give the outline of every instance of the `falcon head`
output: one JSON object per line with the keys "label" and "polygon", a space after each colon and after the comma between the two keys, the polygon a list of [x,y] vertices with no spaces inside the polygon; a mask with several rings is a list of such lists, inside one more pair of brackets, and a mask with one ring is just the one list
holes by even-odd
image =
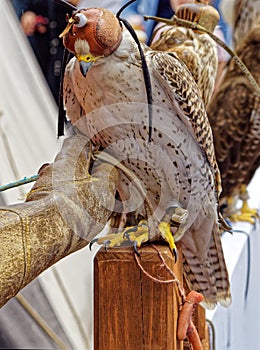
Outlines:
{"label": "falcon head", "polygon": [[101,8],[89,8],[87,9],[82,9],[74,13],[71,18],[68,18],[68,24],[64,31],[60,35],[63,39],[63,43],[66,48],[75,55],[80,64],[81,71],[84,76],[86,76],[88,70],[93,63],[100,58],[108,56],[116,50],[120,44],[122,39],[122,27],[116,16],[108,10]]}
{"label": "falcon head", "polygon": [[199,0],[201,1],[196,0],[195,3],[188,3],[185,0],[182,5],[177,8],[175,13],[176,17],[196,23],[203,27],[212,33],[219,22],[220,16],[217,10],[212,6],[208,5],[209,1],[207,0]]}

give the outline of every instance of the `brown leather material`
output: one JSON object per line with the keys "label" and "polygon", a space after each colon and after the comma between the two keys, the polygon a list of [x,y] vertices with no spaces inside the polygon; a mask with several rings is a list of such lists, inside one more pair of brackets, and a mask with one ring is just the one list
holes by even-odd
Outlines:
{"label": "brown leather material", "polygon": [[64,37],[63,41],[66,48],[71,52],[75,54],[75,41],[79,39],[86,40],[86,37],[88,43],[90,47],[90,53],[96,56],[108,56],[117,49],[121,42],[122,38],[122,29],[120,24],[116,16],[112,14],[109,10],[103,9],[92,8],[79,11],[87,17],[88,23],[83,27],[78,27],[75,23],[71,29]]}
{"label": "brown leather material", "polygon": [[42,168],[39,178],[28,195],[25,203],[7,206],[0,208],[0,234],[1,238],[0,269],[1,280],[0,287],[0,307],[13,297],[24,287],[42,272],[64,257],[82,248],[104,228],[113,210],[117,179],[117,172],[113,166],[106,163],[95,162],[91,176],[89,172],[88,156],[90,151],[88,139],[81,135],[77,135],[65,140],[62,149],[53,163]]}

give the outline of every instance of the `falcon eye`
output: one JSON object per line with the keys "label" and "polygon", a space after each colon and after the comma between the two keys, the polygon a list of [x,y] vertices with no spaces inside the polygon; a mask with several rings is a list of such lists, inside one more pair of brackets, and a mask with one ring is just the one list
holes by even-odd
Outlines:
{"label": "falcon eye", "polygon": [[91,61],[91,59],[90,55],[86,55],[85,58],[86,63],[87,62]]}
{"label": "falcon eye", "polygon": [[76,13],[78,14],[75,14],[74,18],[75,22],[74,22],[76,27],[80,27],[79,28],[83,27],[88,23],[88,19],[87,18],[84,14],[80,13]]}

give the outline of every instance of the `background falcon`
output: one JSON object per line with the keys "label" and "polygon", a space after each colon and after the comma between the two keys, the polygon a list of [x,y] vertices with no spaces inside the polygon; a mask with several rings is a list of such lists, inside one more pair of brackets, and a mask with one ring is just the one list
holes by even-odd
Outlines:
{"label": "background falcon", "polygon": [[[251,84],[248,78],[244,76],[237,64],[232,60],[228,66],[223,80],[220,89],[208,108],[208,114],[213,131],[217,159],[221,173],[223,190],[221,197],[221,203],[228,206],[224,212],[226,216],[232,215],[232,221],[245,220],[253,223],[257,214],[256,210],[248,208],[247,201],[248,197],[246,188],[260,164],[260,99],[259,92]],[[239,43],[236,50],[237,54],[248,68],[259,85],[260,83],[260,16],[256,16],[255,12],[256,8],[251,8],[253,15],[247,7],[241,7],[246,3],[253,6],[254,1],[237,1],[237,9],[241,10],[240,15],[236,14],[236,23],[239,27],[234,32],[239,39],[238,32],[242,39]],[[255,21],[250,24],[246,21],[243,34],[241,32],[242,22],[242,18],[247,18],[244,13],[248,14],[249,18]],[[243,200],[243,205],[237,214],[236,206],[238,196]]]}
{"label": "background falcon", "polygon": [[[160,51],[175,52],[180,59],[184,62],[189,70],[192,74],[200,90],[202,98],[206,105],[208,104],[213,92],[217,73],[218,63],[217,45],[214,41],[208,34],[181,26],[176,24],[172,26],[164,26],[158,29],[160,32],[160,36],[156,35],[156,40],[151,45],[152,49]],[[193,4],[186,4],[179,6],[176,12],[176,16],[181,19],[190,21],[201,25],[206,29],[213,32],[219,20],[219,13],[211,6],[207,5],[208,1],[204,1],[206,4],[196,2]]]}
{"label": "background falcon", "polygon": [[[221,245],[219,222],[221,218],[217,210],[218,198],[221,189],[219,173],[215,157],[211,130],[198,88],[191,74],[174,53],[156,52],[143,45],[144,52],[151,76],[153,105],[152,112],[152,135],[149,143],[149,112],[140,55],[136,44],[127,31],[123,31],[117,18],[105,9],[85,9],[73,15],[64,34],[64,45],[77,56],[71,60],[67,66],[64,81],[64,98],[67,114],[73,125],[92,140],[93,144],[111,155],[134,175],[131,180],[125,171],[121,170],[118,188],[118,202],[115,207],[115,213],[122,218],[127,214],[126,222],[133,212],[136,226],[139,215],[148,221],[150,240],[158,237],[158,226],[171,208],[178,220],[178,209],[183,213],[188,212],[188,216],[181,220],[174,237],[181,242],[184,259],[184,269],[189,287],[202,293],[209,307],[219,302],[227,306],[230,302],[229,282]],[[138,179],[145,195],[145,199],[137,192],[135,184]]]}
{"label": "background falcon", "polygon": [[234,25],[233,34],[233,41],[235,49],[240,44],[244,37],[251,29],[253,25],[257,23],[260,11],[260,0],[235,0],[234,7],[234,16],[233,21]]}

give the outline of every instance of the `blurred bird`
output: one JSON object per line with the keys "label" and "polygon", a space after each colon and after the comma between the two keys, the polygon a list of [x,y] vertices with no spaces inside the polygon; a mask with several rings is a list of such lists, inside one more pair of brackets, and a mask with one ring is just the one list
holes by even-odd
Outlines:
{"label": "blurred bird", "polygon": [[[63,33],[65,47],[76,56],[67,64],[64,80],[64,98],[67,115],[75,127],[88,136],[96,147],[100,147],[99,157],[112,162],[116,160],[116,165],[120,173],[118,188],[118,200],[114,210],[116,218],[120,217],[125,228],[121,234],[112,234],[96,242],[114,246],[130,242],[138,247],[144,241],[157,239],[161,235],[169,244],[172,250],[176,249],[173,241],[180,241],[184,258],[184,271],[189,287],[202,293],[209,308],[219,302],[226,306],[230,303],[229,281],[220,239],[220,226],[227,227],[218,211],[218,196],[221,190],[220,176],[215,157],[211,130],[197,85],[187,68],[174,53],[156,52],[142,44],[144,55],[149,69],[151,82],[151,91],[146,92],[141,54],[136,43],[117,18],[109,10],[93,8],[80,10],[73,15]],[[152,97],[152,105],[148,109],[147,96],[150,92]],[[116,226],[112,220],[109,225]]]}
{"label": "blurred bird", "polygon": [[[218,65],[218,56],[216,43],[214,41],[209,35],[203,32],[183,27],[176,24],[172,26],[159,27],[160,34],[158,39],[151,44],[152,49],[160,51],[175,52],[180,59],[184,62],[189,70],[192,74],[200,90],[205,105],[208,105],[213,92],[214,88]],[[211,6],[208,5],[208,1],[195,1],[195,4],[184,4],[178,7],[175,14],[177,18],[199,24],[212,33],[214,30],[219,20],[219,16],[218,11]],[[156,38],[159,35],[155,33]]]}
{"label": "blurred bird", "polygon": [[233,36],[233,41],[235,49],[240,44],[247,33],[251,30],[253,25],[259,21],[260,7],[260,0],[235,0],[234,5],[234,16],[233,23],[234,21]]}
{"label": "blurred bird", "polygon": [[[256,209],[250,209],[247,203],[248,196],[247,187],[260,164],[260,97],[259,92],[251,84],[248,78],[244,76],[240,69],[234,61],[231,61],[228,67],[220,89],[208,108],[208,115],[213,131],[217,159],[222,177],[222,181],[223,191],[221,195],[221,202],[226,208],[223,216],[230,217],[231,221],[247,221],[254,223],[256,218],[259,217]],[[260,22],[249,31],[237,48],[236,53],[242,60],[249,69],[256,81],[260,84]],[[237,209],[237,201],[239,197],[243,201],[241,209]]]}

